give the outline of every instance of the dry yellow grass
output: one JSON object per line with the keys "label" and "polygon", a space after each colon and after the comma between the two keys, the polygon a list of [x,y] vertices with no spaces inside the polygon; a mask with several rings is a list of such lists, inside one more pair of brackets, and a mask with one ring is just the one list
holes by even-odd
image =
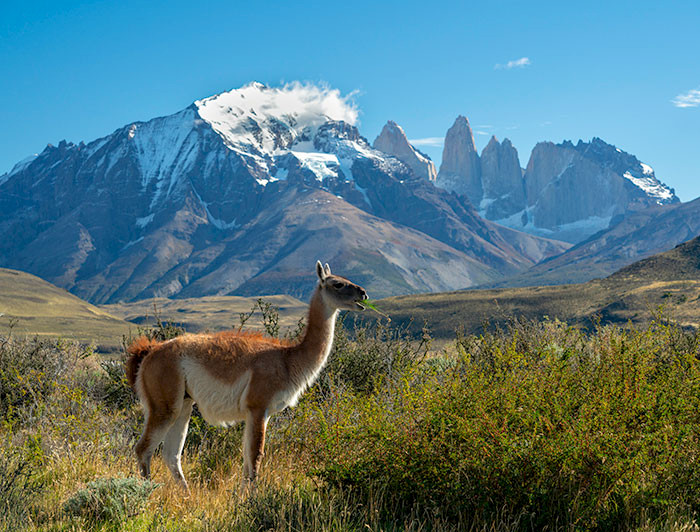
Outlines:
{"label": "dry yellow grass", "polygon": [[31,274],[14,270],[0,268],[0,334],[6,334],[13,323],[13,334],[37,335],[44,337],[60,337],[87,343],[94,343],[107,348],[115,348],[120,345],[122,336],[135,327],[123,320]]}

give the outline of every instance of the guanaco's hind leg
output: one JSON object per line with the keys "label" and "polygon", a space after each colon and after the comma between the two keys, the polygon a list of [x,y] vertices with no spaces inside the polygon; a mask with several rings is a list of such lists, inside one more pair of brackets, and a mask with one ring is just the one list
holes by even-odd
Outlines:
{"label": "guanaco's hind leg", "polygon": [[263,455],[265,435],[267,420],[264,410],[254,410],[248,412],[246,416],[243,446],[244,448],[244,463],[243,468],[244,480],[255,482]]}
{"label": "guanaco's hind leg", "polygon": [[[141,475],[146,478],[150,478],[150,466],[153,454],[182,413],[184,406],[185,385],[184,378],[178,365],[174,363],[174,358],[167,348],[152,352],[142,362],[138,377],[140,397],[144,406],[146,422],[143,433],[135,447]],[[184,427],[180,426],[181,433]]]}
{"label": "guanaco's hind leg", "polygon": [[186,480],[182,471],[181,462],[181,457],[188,429],[188,427],[194,402],[192,399],[188,398],[183,401],[182,408],[179,415],[171,426],[165,437],[163,444],[163,458],[171,473],[175,479],[185,490],[189,491]]}
{"label": "guanaco's hind leg", "polygon": [[135,447],[140,473],[146,479],[150,479],[150,467],[152,458],[155,451],[158,446],[163,440],[172,425],[174,420],[174,415],[164,419],[159,416],[154,416],[153,413],[148,413],[143,433],[140,438]]}

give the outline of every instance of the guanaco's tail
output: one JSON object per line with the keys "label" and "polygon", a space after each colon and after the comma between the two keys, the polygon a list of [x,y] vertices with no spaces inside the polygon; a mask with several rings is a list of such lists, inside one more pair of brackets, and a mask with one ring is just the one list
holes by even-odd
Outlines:
{"label": "guanaco's tail", "polygon": [[131,355],[126,362],[126,374],[127,380],[131,388],[135,390],[135,384],[139,368],[144,357],[150,353],[151,349],[160,342],[150,339],[145,336],[141,336],[132,342],[127,349],[127,352]]}

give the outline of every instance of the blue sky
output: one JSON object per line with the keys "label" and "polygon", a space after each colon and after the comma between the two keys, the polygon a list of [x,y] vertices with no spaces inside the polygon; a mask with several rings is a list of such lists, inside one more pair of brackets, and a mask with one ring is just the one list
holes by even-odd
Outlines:
{"label": "blue sky", "polygon": [[[198,99],[257,80],[270,85],[296,80],[325,83],[346,93],[357,91],[361,132],[372,141],[388,118],[400,124],[411,139],[440,139],[459,113],[469,117],[480,150],[492,135],[511,138],[525,167],[531,149],[537,141],[599,137],[640,157],[685,201],[700,196],[700,2],[483,2],[234,2],[134,1],[42,2],[3,0],[0,6],[0,139],[0,173],[10,170],[14,163],[64,138],[71,141],[92,140],[130,122],[176,112]],[[419,147],[439,162],[441,147],[424,143]]]}

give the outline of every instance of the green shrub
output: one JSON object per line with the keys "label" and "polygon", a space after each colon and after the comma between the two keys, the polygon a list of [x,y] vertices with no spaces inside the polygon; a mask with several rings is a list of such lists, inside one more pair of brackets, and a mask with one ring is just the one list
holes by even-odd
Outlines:
{"label": "green shrub", "polygon": [[86,488],[80,490],[65,502],[64,510],[69,516],[81,517],[91,521],[120,521],[135,515],[141,511],[151,494],[158,485],[149,481],[132,478],[111,478],[109,479],[99,479],[87,484]]}
{"label": "green shrub", "polygon": [[130,387],[126,378],[125,365],[123,360],[103,360],[99,363],[104,372],[101,379],[101,386],[97,394],[99,401],[110,409],[124,409],[133,407],[137,401],[136,395]]}
{"label": "green shrub", "polygon": [[418,342],[412,337],[407,328],[391,328],[379,321],[371,325],[355,325],[351,335],[344,326],[337,327],[333,346],[323,376],[323,381],[331,380],[337,383],[343,383],[356,392],[369,393],[381,382],[394,379],[410,368],[424,361],[430,348],[430,339],[426,331]]}
{"label": "green shrub", "polygon": [[557,322],[527,323],[515,321],[508,330],[458,340],[454,364],[425,366],[420,372],[407,372],[368,395],[345,392],[304,418],[314,437],[306,439],[319,465],[317,473],[330,484],[361,493],[369,505],[374,493],[384,493],[387,512],[402,514],[426,510],[458,523],[468,518],[485,521],[504,512],[517,516],[522,527],[538,529],[554,525],[591,529],[624,528],[638,522],[643,514],[653,517],[674,510],[700,513],[700,389],[699,336],[671,325],[655,323],[647,331],[629,331],[603,326],[590,336]]}
{"label": "green shrub", "polygon": [[20,414],[24,421],[35,420],[41,416],[47,399],[58,388],[72,378],[77,361],[92,355],[92,349],[73,343],[68,343],[61,340],[51,340],[35,338],[0,338],[0,419],[15,420]]}

